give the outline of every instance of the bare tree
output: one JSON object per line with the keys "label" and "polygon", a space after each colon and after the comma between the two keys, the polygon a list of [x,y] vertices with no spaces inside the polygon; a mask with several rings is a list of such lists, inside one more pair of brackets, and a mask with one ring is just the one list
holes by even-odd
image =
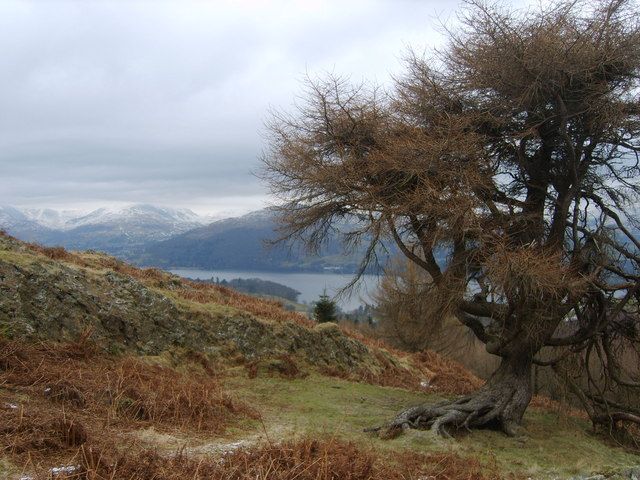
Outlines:
{"label": "bare tree", "polygon": [[[378,242],[391,237],[404,255],[430,275],[433,298],[438,298],[441,315],[452,315],[474,332],[489,352],[502,358],[498,369],[477,393],[454,401],[415,407],[400,413],[387,428],[431,427],[445,434],[447,428],[495,427],[515,435],[531,397],[531,368],[536,362],[561,369],[563,358],[597,351],[608,380],[635,387],[638,381],[624,372],[614,353],[621,342],[639,343],[638,312],[632,310],[639,293],[640,244],[630,207],[640,190],[638,186],[640,37],[638,10],[630,0],[562,1],[523,12],[494,7],[472,0],[461,13],[461,27],[450,32],[447,46],[430,57],[408,56],[405,73],[390,92],[336,78],[310,82],[302,103],[294,114],[275,113],[270,124],[270,146],[264,157],[264,176],[281,202],[284,235],[315,249],[344,218],[357,219],[361,228],[344,234],[347,246],[368,238],[371,242],[363,266],[374,259]],[[576,384],[576,395],[589,402],[593,421],[640,420],[620,403],[613,409],[605,391],[586,392]],[[539,354],[545,347],[558,353],[541,361]],[[434,250],[446,253],[446,261],[436,261]]]}

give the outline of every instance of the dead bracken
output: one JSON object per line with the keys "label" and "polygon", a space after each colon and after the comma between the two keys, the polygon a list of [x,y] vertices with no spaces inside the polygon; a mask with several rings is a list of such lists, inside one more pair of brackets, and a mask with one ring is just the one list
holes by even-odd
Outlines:
{"label": "dead bracken", "polygon": [[116,478],[131,480],[181,480],[187,478],[193,480],[403,480],[496,480],[504,478],[494,467],[483,465],[477,460],[463,457],[453,453],[425,454],[402,454],[394,462],[390,462],[381,454],[349,442],[333,439],[302,439],[248,448],[241,447],[218,458],[192,458],[184,454],[162,456],[149,450],[136,455],[111,456],[107,453],[86,447],[79,450],[74,460],[80,464],[58,469],[56,479],[108,480]]}
{"label": "dead bracken", "polygon": [[113,357],[98,353],[93,345],[85,340],[85,344],[43,343],[30,344],[19,341],[0,340],[0,400],[9,407],[0,409],[0,447],[3,453],[33,460],[40,458],[56,458],[94,439],[108,438],[118,433],[150,425],[158,429],[220,434],[239,419],[259,417],[255,409],[225,393],[219,379],[197,369],[196,365],[187,363],[193,371],[188,374],[134,357]]}

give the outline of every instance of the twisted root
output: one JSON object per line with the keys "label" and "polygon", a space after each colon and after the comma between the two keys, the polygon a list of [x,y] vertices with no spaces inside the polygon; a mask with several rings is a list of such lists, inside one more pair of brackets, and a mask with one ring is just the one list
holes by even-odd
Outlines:
{"label": "twisted root", "polygon": [[518,390],[513,390],[506,395],[502,392],[496,392],[489,390],[481,390],[475,394],[463,397],[453,401],[446,401],[431,405],[424,404],[409,408],[398,414],[394,420],[385,425],[367,429],[365,431],[376,432],[382,437],[393,437],[405,429],[431,429],[443,436],[451,438],[451,431],[465,430],[469,431],[473,428],[490,428],[499,429],[511,437],[519,434],[521,429],[520,422],[529,399],[518,394]]}

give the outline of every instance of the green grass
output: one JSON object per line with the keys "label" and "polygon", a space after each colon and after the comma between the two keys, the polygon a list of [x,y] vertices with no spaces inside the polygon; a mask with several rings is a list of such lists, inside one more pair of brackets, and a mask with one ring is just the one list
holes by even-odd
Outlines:
{"label": "green grass", "polygon": [[519,439],[509,438],[501,433],[487,430],[475,431],[452,440],[441,438],[428,431],[411,431],[393,440],[383,440],[362,432],[363,428],[378,425],[393,417],[398,411],[408,406],[426,401],[438,401],[443,397],[410,392],[400,389],[379,387],[313,375],[304,379],[289,380],[267,377],[252,379],[233,377],[226,382],[228,388],[238,396],[259,407],[264,415],[265,428],[271,437],[294,436],[308,434],[324,434],[335,435],[391,452],[410,449],[420,452],[449,451],[475,456],[487,462],[496,462],[502,471],[522,474],[538,479],[562,477],[566,478],[579,473],[605,473],[640,464],[640,457],[612,445],[589,433],[587,422],[576,419],[559,418],[556,414],[532,409],[526,414],[525,421],[527,436]]}
{"label": "green grass", "polygon": [[16,252],[18,251],[0,249],[0,260],[21,267],[27,267],[36,264],[45,268],[50,266],[55,262],[44,260],[42,256],[38,256],[30,252]]}
{"label": "green grass", "polygon": [[0,458],[0,479],[6,479],[15,476],[19,475],[20,471],[16,467],[12,465],[4,458]]}
{"label": "green grass", "polygon": [[63,268],[69,268],[75,270],[93,271],[85,267],[81,267],[71,262],[67,262],[63,260],[54,260],[32,251],[18,251],[6,249],[2,249],[2,245],[0,243],[0,262],[5,262],[20,267],[29,269],[34,267],[45,271],[50,274],[61,272]]}
{"label": "green grass", "polygon": [[167,297],[182,311],[187,313],[196,312],[210,315],[217,318],[224,318],[236,316],[240,314],[245,314],[246,312],[228,305],[225,305],[211,302],[207,303],[202,303],[186,299],[172,291],[167,289],[155,287],[149,287],[150,290]]}

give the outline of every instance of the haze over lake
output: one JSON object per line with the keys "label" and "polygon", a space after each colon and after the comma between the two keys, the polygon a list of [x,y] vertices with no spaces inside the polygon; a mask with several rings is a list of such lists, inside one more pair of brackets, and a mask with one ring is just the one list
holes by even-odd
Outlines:
{"label": "haze over lake", "polygon": [[[278,283],[294,289],[301,293],[297,301],[309,303],[316,301],[326,288],[328,296],[334,296],[354,278],[353,274],[317,273],[296,273],[253,271],[230,270],[171,269],[170,272],[183,277],[203,280],[216,279],[229,281],[236,278],[258,278]],[[363,275],[363,276],[354,289],[353,293],[349,296],[341,296],[335,300],[343,311],[353,310],[366,303],[371,303],[371,296],[375,291],[380,277],[376,275]]]}

